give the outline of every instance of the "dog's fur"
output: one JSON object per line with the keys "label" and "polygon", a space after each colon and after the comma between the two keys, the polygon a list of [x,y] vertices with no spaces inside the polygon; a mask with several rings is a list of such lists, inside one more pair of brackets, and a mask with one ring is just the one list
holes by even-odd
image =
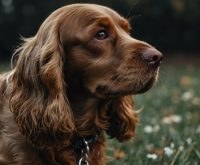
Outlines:
{"label": "dog's fur", "polygon": [[25,39],[23,44],[16,50],[14,56],[18,58],[15,68],[10,72],[0,75],[0,165],[23,165],[27,164],[38,165],[48,165],[52,164],[75,165],[80,158],[80,150],[76,150],[73,144],[76,138],[97,135],[97,139],[95,140],[90,148],[89,161],[91,165],[101,165],[105,164],[105,132],[111,137],[116,138],[120,141],[129,140],[134,136],[135,127],[137,119],[134,109],[133,99],[131,95],[143,92],[149,89],[154,83],[157,77],[158,70],[158,66],[152,68],[144,62],[140,56],[145,49],[155,49],[148,44],[130,37],[130,26],[127,20],[109,8],[92,4],[76,4],[63,7],[52,13],[44,22],[35,36],[29,39]]}

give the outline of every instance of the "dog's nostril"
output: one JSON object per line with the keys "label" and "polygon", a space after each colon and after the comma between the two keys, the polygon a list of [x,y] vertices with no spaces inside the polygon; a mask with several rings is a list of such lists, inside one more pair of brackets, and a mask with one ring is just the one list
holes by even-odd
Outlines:
{"label": "dog's nostril", "polygon": [[143,61],[149,65],[156,65],[160,64],[161,60],[162,62],[163,56],[158,50],[157,50],[153,48],[147,48],[141,53],[141,57]]}

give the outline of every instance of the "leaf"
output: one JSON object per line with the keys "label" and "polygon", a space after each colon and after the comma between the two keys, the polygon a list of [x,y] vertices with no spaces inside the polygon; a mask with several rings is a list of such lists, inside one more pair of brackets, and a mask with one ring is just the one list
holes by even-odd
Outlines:
{"label": "leaf", "polygon": [[191,77],[187,76],[182,76],[180,79],[180,84],[182,87],[186,87],[190,86],[192,82]]}
{"label": "leaf", "polygon": [[124,151],[118,148],[114,151],[114,156],[116,160],[119,160],[125,157],[126,155]]}

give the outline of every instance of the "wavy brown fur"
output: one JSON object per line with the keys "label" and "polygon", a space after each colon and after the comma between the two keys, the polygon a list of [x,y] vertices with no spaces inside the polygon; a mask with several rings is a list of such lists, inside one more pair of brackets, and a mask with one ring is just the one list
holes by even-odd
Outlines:
{"label": "wavy brown fur", "polygon": [[[152,86],[157,76],[158,68],[152,70],[143,62],[139,56],[141,51],[147,48],[153,48],[144,42],[131,38],[129,34],[130,26],[128,21],[109,8],[97,5],[87,4],[76,4],[63,7],[57,10],[48,17],[41,26],[37,34],[33,38],[25,39],[23,43],[15,53],[14,57],[18,58],[16,65],[11,72],[0,75],[0,165],[14,165],[32,164],[36,165],[57,164],[75,165],[80,158],[80,152],[75,149],[72,143],[77,136],[89,136],[98,134],[98,138],[91,147],[89,158],[91,165],[101,165],[105,164],[105,139],[104,134],[106,133],[112,137],[122,141],[131,139],[134,135],[137,119],[134,109],[133,99],[131,95],[137,93],[146,86]],[[105,38],[98,38],[97,33],[102,32],[102,29],[108,33]]]}

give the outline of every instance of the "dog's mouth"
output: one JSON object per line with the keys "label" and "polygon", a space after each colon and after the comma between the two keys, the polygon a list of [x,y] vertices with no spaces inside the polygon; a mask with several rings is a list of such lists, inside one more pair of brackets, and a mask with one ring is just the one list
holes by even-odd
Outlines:
{"label": "dog's mouth", "polygon": [[146,92],[152,88],[155,83],[155,78],[153,79],[154,78],[150,79],[142,88],[141,86],[141,90],[140,88],[135,94],[141,94]]}
{"label": "dog's mouth", "polygon": [[152,88],[153,84],[154,86],[155,80],[157,78],[151,78],[147,83],[140,85],[137,87],[134,85],[130,85],[127,87],[121,88],[117,88],[115,89],[111,87],[108,85],[99,85],[96,87],[95,94],[97,97],[104,98],[109,98],[128,95],[140,94],[145,92]]}

